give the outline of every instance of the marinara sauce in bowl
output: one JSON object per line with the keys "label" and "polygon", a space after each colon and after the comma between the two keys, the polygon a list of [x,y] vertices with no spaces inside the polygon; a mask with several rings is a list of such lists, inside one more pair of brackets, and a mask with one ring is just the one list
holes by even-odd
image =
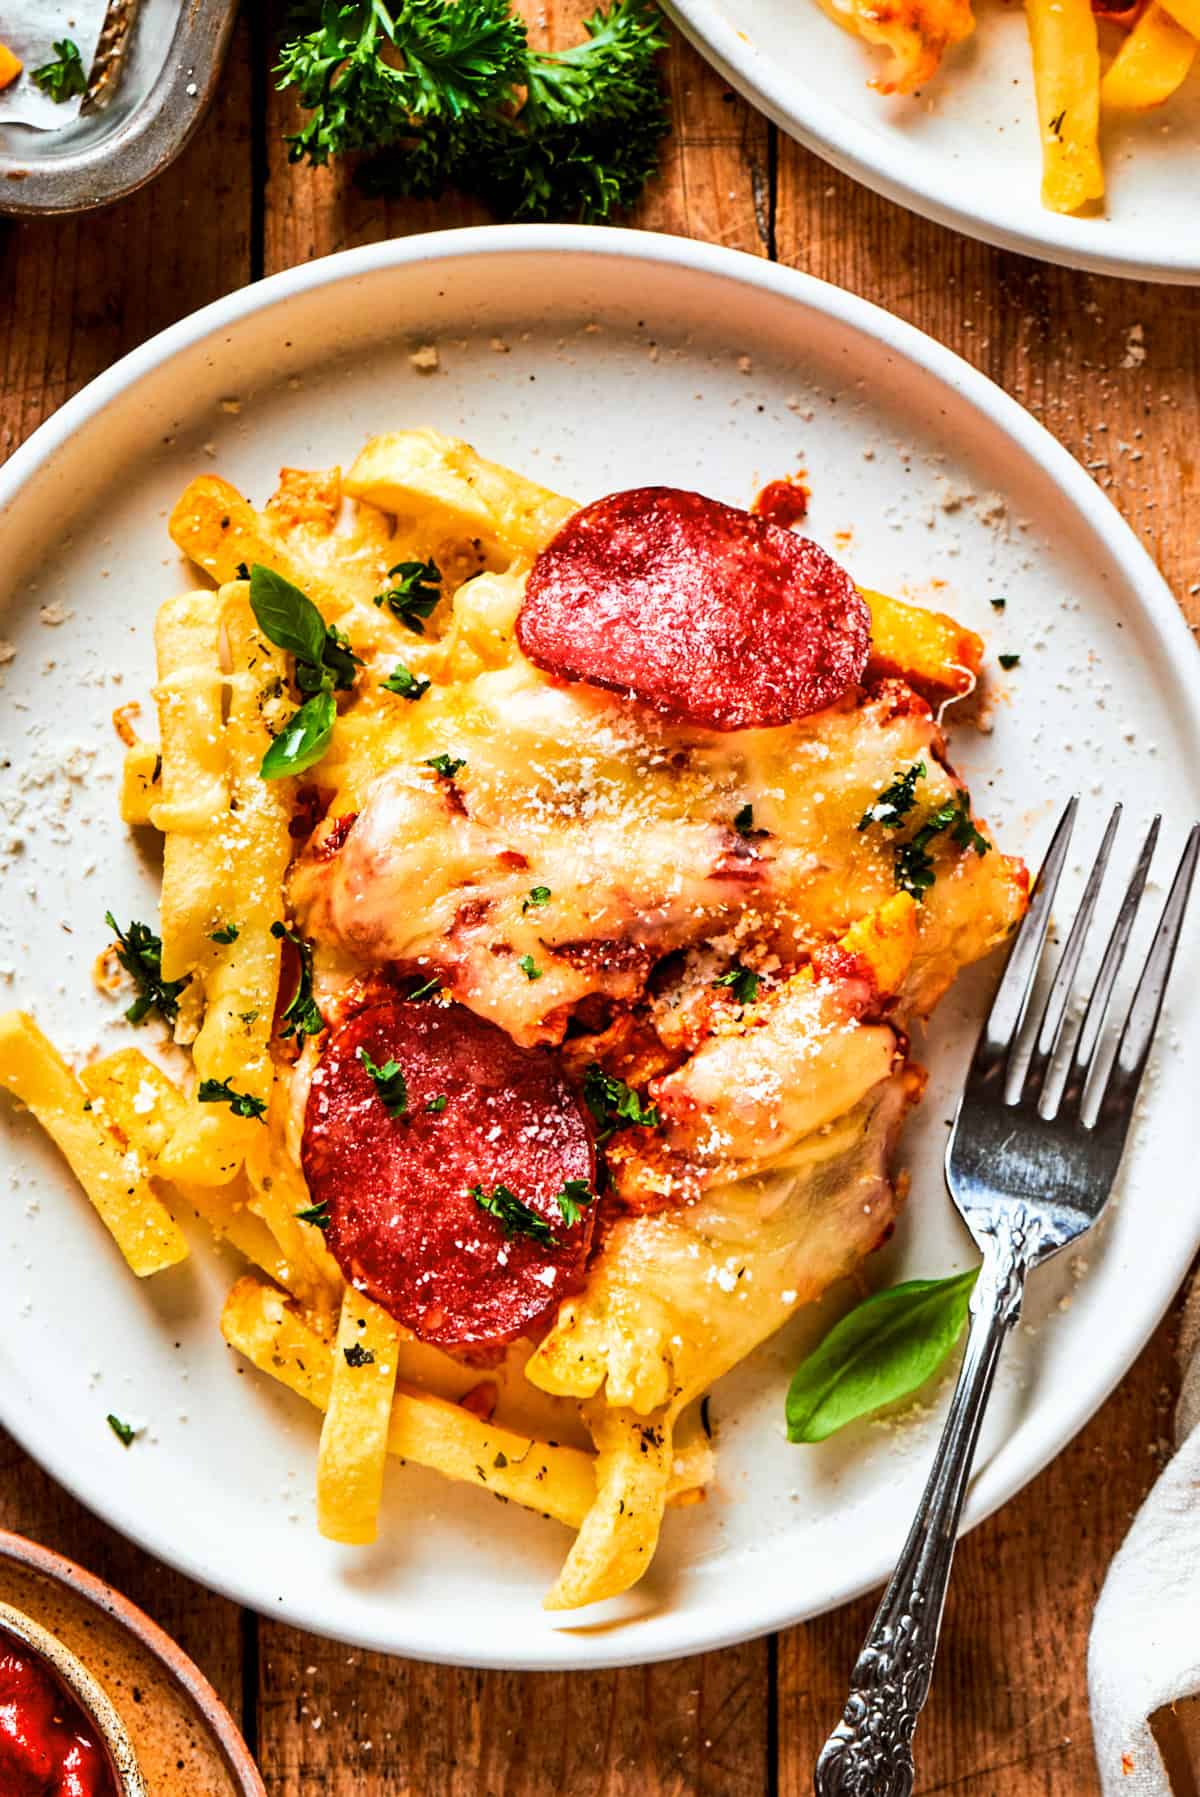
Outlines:
{"label": "marinara sauce in bowl", "polygon": [[0,1790],[4,1797],[147,1797],[126,1729],[103,1689],[75,1655],[54,1636],[16,1608],[0,1602]]}

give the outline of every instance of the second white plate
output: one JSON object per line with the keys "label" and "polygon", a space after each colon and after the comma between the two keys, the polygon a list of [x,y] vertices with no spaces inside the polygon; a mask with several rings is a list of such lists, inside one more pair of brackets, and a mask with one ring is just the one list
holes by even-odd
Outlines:
{"label": "second white plate", "polygon": [[[150,691],[156,606],[195,578],[169,544],[164,516],[191,474],[218,469],[261,504],[283,464],[320,467],[350,458],[368,434],[422,422],[471,438],[481,451],[582,499],[645,482],[679,483],[743,505],[765,479],[805,466],[814,491],[809,529],[866,584],[929,597],[1023,658],[998,693],[991,735],[958,732],[952,753],[1002,844],[1037,856],[1068,791],[1086,796],[1079,857],[1091,851],[1111,799],[1129,802],[1123,851],[1155,805],[1169,818],[1158,874],[1200,808],[1197,652],[1168,592],[1119,516],[1067,454],[994,386],[926,338],[855,298],[765,263],[693,243],[618,231],[490,228],[387,243],[302,267],[218,302],[115,366],[50,420],[0,474],[0,630],[16,651],[2,671],[0,1001],[34,1008],[48,1033],[78,1055],[131,1040],[117,1006],[94,992],[90,964],[107,937],[103,916],[157,916],[155,870],[116,820],[114,707]],[[412,1467],[391,1466],[379,1544],[345,1551],[316,1536],[313,1497],[317,1418],[302,1402],[237,1364],[216,1323],[235,1268],[200,1237],[186,1265],[139,1285],[32,1122],[0,1104],[7,1191],[0,1215],[0,1415],[29,1451],[89,1505],[164,1560],[268,1614],[366,1646],[422,1658],[516,1667],[592,1667],[703,1650],[829,1608],[883,1578],[899,1547],[934,1445],[936,1415],[860,1425],[814,1450],[785,1443],[782,1395],[802,1346],[849,1294],[797,1320],[713,1393],[720,1472],[706,1504],[670,1514],[651,1574],[603,1623],[546,1617],[539,1603],[570,1540],[558,1526]],[[1028,1480],[1080,1427],[1133,1359],[1182,1279],[1200,1235],[1200,1213],[1177,1171],[1200,1160],[1194,1057],[1200,1034],[1200,941],[1194,932],[1176,978],[1160,1051],[1111,1222],[1080,1259],[1041,1272],[1002,1374],[967,1511],[974,1522]],[[934,1079],[902,1146],[914,1189],[893,1244],[867,1268],[872,1281],[948,1272],[973,1258],[943,1193],[940,1162],[949,1110],[981,1008],[978,980],[954,994],[922,1052]],[[105,1425],[109,1410],[146,1430],[127,1451]]]}
{"label": "second white plate", "polygon": [[1189,284],[1200,281],[1200,236],[1194,200],[1200,178],[1200,62],[1170,102],[1143,115],[1106,116],[1101,137],[1108,194],[1097,216],[1065,217],[1042,208],[1040,150],[1026,22],[1022,7],[979,0],[975,33],[948,55],[939,73],[914,96],[883,97],[867,85],[882,67],[884,55],[842,30],[814,0],[663,0],[666,9],[707,58],[762,111],[821,157],[892,200],[985,242],[1065,265],[1128,277]]}

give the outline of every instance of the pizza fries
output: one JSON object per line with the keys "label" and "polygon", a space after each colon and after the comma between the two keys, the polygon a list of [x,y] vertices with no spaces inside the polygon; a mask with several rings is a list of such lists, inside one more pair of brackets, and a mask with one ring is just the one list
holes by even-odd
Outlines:
{"label": "pizza fries", "polygon": [[[1180,88],[1190,72],[1200,43],[1200,0],[1052,0],[1024,0],[1034,76],[1037,124],[1042,158],[1042,204],[1049,210],[1071,215],[1103,199],[1106,190],[1100,138],[1105,115],[1148,111],[1164,103]],[[883,93],[915,94],[937,74],[944,55],[973,31],[975,20],[970,0],[819,0],[831,18],[872,46],[886,49],[890,58],[873,85]]]}
{"label": "pizza fries", "polygon": [[895,1144],[923,1083],[907,1035],[964,966],[1002,941],[1024,910],[1025,870],[998,851],[947,763],[936,709],[978,681],[984,644],[949,618],[863,589],[817,545],[737,508],[669,488],[638,488],[580,508],[428,429],[374,439],[347,473],[288,471],[262,511],[214,476],[194,480],[171,515],[174,541],[213,582],[163,604],[156,624],[158,744],[127,735],[122,817],[163,835],[161,924],[119,924],[98,972],[135,1027],[153,1016],[191,1061],[183,1078],[134,1045],[72,1071],[22,1012],[0,1019],[0,1079],[52,1134],[135,1275],[163,1274],[188,1252],[179,1223],[197,1216],[246,1261],[220,1319],[229,1346],[321,1413],[314,1453],[319,1529],[348,1545],[375,1538],[383,1493],[410,1460],[537,1512],[577,1533],[548,1605],[571,1609],[626,1590],[650,1565],[668,1504],[699,1501],[715,1470],[698,1407],[713,1382],[886,1238],[896,1213]]}

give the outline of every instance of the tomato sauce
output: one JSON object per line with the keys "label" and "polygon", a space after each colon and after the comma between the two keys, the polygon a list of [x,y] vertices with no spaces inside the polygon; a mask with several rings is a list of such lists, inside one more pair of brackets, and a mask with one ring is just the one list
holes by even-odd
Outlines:
{"label": "tomato sauce", "polygon": [[110,1757],[94,1726],[41,1658],[12,1636],[0,1630],[0,1790],[4,1797],[118,1797]]}
{"label": "tomato sauce", "polygon": [[810,492],[802,472],[790,477],[774,480],[764,486],[755,498],[751,507],[753,513],[782,528],[789,528],[804,521],[808,511]]}

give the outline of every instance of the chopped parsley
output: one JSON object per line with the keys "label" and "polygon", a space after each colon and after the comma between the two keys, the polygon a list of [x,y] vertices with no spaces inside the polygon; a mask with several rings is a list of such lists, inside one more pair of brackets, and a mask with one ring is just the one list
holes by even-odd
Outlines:
{"label": "chopped parsley", "polygon": [[426,1113],[437,1115],[445,1111],[448,1103],[448,1095],[442,1094],[427,1101],[425,1108]]}
{"label": "chopped parsley", "polygon": [[349,1347],[343,1349],[344,1358],[348,1366],[356,1369],[375,1362],[375,1356],[372,1350],[364,1349],[361,1344],[356,1342]]}
{"label": "chopped parsley", "polygon": [[31,71],[31,80],[57,104],[87,92],[87,76],[78,46],[69,37],[54,42],[53,46],[58,59]]}
{"label": "chopped parsley", "polygon": [[760,982],[758,974],[736,963],[728,972],[715,978],[713,982],[715,986],[728,988],[735,1002],[743,1006],[756,1002]]}
{"label": "chopped parsley", "polygon": [[479,1208],[496,1219],[508,1239],[523,1234],[544,1246],[553,1247],[558,1245],[555,1235],[545,1220],[527,1204],[516,1196],[506,1185],[496,1184],[489,1193],[481,1182],[467,1188],[467,1193]]}
{"label": "chopped parsley", "polygon": [[271,926],[271,933],[277,940],[289,942],[296,951],[299,961],[299,968],[295,990],[281,1017],[280,1039],[296,1036],[297,1040],[320,1034],[325,1027],[325,1022],[313,995],[313,948],[309,942],[277,920]]}
{"label": "chopped parsley", "polygon": [[579,1222],[583,1209],[592,1203],[595,1195],[587,1181],[582,1179],[568,1179],[559,1193],[554,1198],[566,1225],[570,1228]]}
{"label": "chopped parsley", "polygon": [[228,1080],[220,1081],[211,1078],[201,1080],[197,1092],[198,1101],[202,1103],[227,1103],[234,1115],[248,1119],[262,1120],[267,1108],[266,1101],[250,1094],[236,1091]]}
{"label": "chopped parsley", "polygon": [[908,841],[898,844],[894,852],[894,877],[897,888],[908,893],[920,903],[935,881],[936,875],[929,846],[938,835],[948,832],[953,843],[962,850],[972,848],[980,856],[986,854],[991,846],[974,825],[970,817],[969,796],[961,791],[955,798],[944,803]]}
{"label": "chopped parsley", "polygon": [[1056,115],[1050,119],[1048,128],[1054,138],[1061,141],[1062,130],[1065,119],[1065,107]]}
{"label": "chopped parsley", "polygon": [[531,889],[523,900],[521,908],[523,914],[532,908],[541,908],[549,903],[552,896],[551,888],[539,884]]}
{"label": "chopped parsley", "polygon": [[532,982],[543,977],[543,970],[538,967],[531,954],[525,954],[519,958],[518,965],[524,973],[527,979]]}
{"label": "chopped parsley", "polygon": [[227,923],[210,933],[209,939],[215,943],[224,945],[231,944],[239,938],[239,927],[235,924]]}
{"label": "chopped parsley", "polygon": [[603,1142],[619,1128],[626,1125],[655,1128],[661,1124],[661,1116],[656,1105],[647,1101],[626,1082],[606,1072],[596,1061],[585,1069],[582,1088],[583,1098],[599,1130],[598,1141]]}
{"label": "chopped parsley", "polygon": [[108,1413],[106,1419],[112,1431],[126,1448],[130,1447],[138,1432],[135,1428],[112,1413]]}
{"label": "chopped parsley", "polygon": [[237,564],[236,574],[238,579],[242,581],[249,582],[251,577],[248,565],[243,561]]}
{"label": "chopped parsley", "polygon": [[918,780],[925,777],[927,771],[924,761],[918,761],[903,772],[897,772],[888,786],[880,792],[872,805],[864,814],[857,824],[858,831],[863,831],[874,823],[886,829],[897,829],[916,803],[915,788]]}
{"label": "chopped parsley", "polygon": [[439,976],[433,976],[418,985],[404,996],[408,1002],[417,1002],[433,996],[440,988],[440,980]]}
{"label": "chopped parsley", "polygon": [[[402,562],[388,570],[388,579],[399,582],[374,597],[376,607],[387,606],[394,616],[414,634],[424,635],[424,626],[440,600],[442,575],[436,563],[431,560]],[[420,697],[415,694],[405,696]]]}
{"label": "chopped parsley", "polygon": [[738,834],[745,837],[755,833],[753,804],[747,803],[740,808],[733,818],[733,827]]}
{"label": "chopped parsley", "polygon": [[1005,610],[1007,601],[1005,597],[997,597],[990,600],[991,608],[997,612],[1001,612]]}
{"label": "chopped parsley", "polygon": [[408,1111],[408,1094],[406,1081],[399,1063],[392,1059],[387,1060],[382,1067],[376,1065],[365,1047],[360,1046],[357,1052],[358,1058],[374,1083],[378,1095],[390,1117],[399,1118]]}
{"label": "chopped parsley", "polygon": [[1001,668],[1007,671],[1012,669],[1019,665],[1021,658],[1019,653],[999,653],[998,660]]}
{"label": "chopped parsley", "polygon": [[331,1221],[330,1211],[327,1203],[322,1202],[294,1212],[296,1219],[312,1224],[322,1230],[327,1229]]}
{"label": "chopped parsley", "polygon": [[402,663],[397,663],[392,672],[382,684],[383,689],[398,695],[411,702],[419,700],[430,689],[430,679],[417,677]]}
{"label": "chopped parsley", "polygon": [[433,768],[439,777],[452,779],[467,765],[465,759],[453,757],[445,753],[440,753],[423,760],[422,764]]}
{"label": "chopped parsley", "polygon": [[176,981],[164,981],[161,969],[161,939],[144,924],[134,920],[123,933],[111,912],[105,912],[105,923],[115,934],[117,960],[138,989],[138,996],[124,1013],[126,1020],[135,1025],[141,1024],[152,1008],[156,1010],[166,1023],[173,1025],[177,1017],[179,996],[188,982],[188,976]]}

